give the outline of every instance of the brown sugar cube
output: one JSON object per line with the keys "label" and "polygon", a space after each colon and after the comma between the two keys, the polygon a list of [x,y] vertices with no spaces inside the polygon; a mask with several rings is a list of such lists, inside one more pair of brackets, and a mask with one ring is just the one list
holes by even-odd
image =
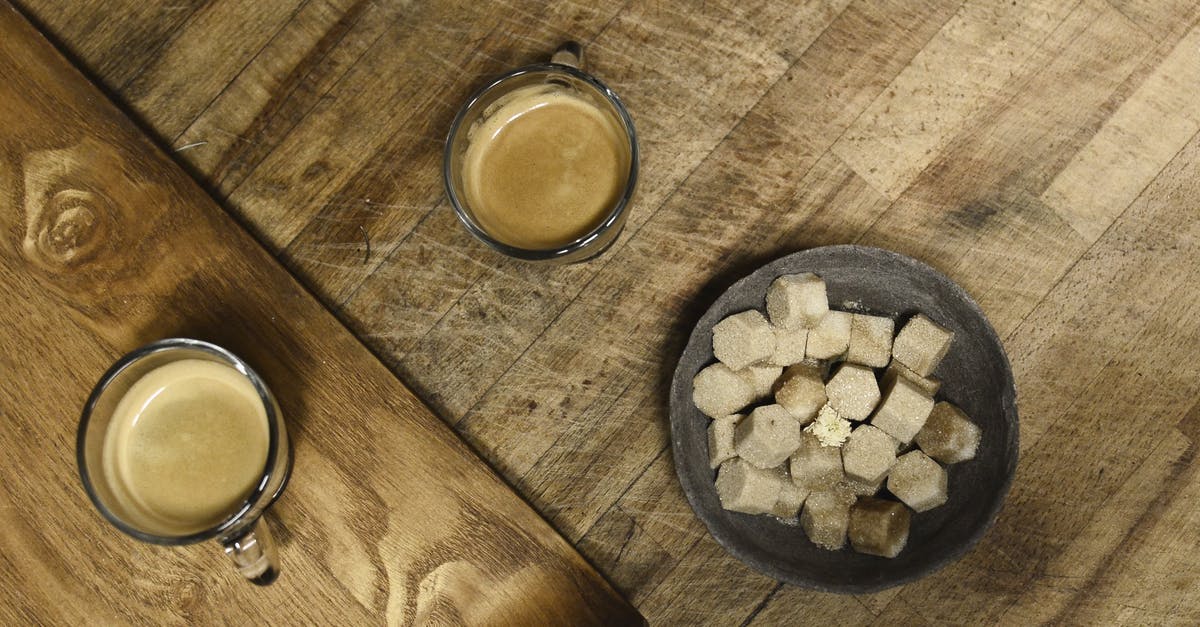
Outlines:
{"label": "brown sugar cube", "polygon": [[849,345],[852,315],[845,312],[830,310],[817,326],[809,331],[806,349],[806,357],[825,360],[833,359],[845,353]]}
{"label": "brown sugar cube", "polygon": [[926,395],[912,383],[902,377],[898,377],[890,387],[885,389],[883,399],[870,423],[882,430],[903,444],[908,444],[922,428],[934,405],[933,399]]}
{"label": "brown sugar cube", "polygon": [[776,393],[783,384],[798,376],[807,376],[823,382],[824,365],[820,362],[816,360],[805,359],[805,360],[784,368],[780,378],[776,383],[775,389]]}
{"label": "brown sugar cube", "polygon": [[907,542],[911,517],[908,509],[902,503],[870,497],[861,498],[851,507],[848,534],[852,548],[857,552],[889,558],[894,558],[902,551]]}
{"label": "brown sugar cube", "polygon": [[897,335],[893,343],[893,357],[919,376],[925,377],[930,375],[948,351],[953,338],[953,332],[941,326],[922,314],[918,314],[907,322]]}
{"label": "brown sugar cube", "polygon": [[753,310],[749,310],[732,315],[717,323],[712,330],[713,351],[717,359],[736,372],[750,365],[766,361],[775,353],[775,336],[770,325],[760,312]]}
{"label": "brown sugar cube", "polygon": [[800,445],[790,458],[789,467],[792,480],[796,485],[809,490],[829,490],[844,478],[840,448],[823,446],[817,437],[804,432],[801,437]]}
{"label": "brown sugar cube", "polygon": [[773,470],[757,468],[740,458],[733,458],[723,463],[719,468],[715,484],[719,499],[724,509],[749,514],[758,514],[769,513],[776,504],[782,484],[778,476]]}
{"label": "brown sugar cube", "polygon": [[712,420],[709,424],[707,432],[708,438],[708,448],[710,456],[710,467],[716,469],[724,462],[736,456],[734,444],[734,435],[735,425],[743,417],[740,413]]}
{"label": "brown sugar cube", "polygon": [[898,443],[889,435],[874,426],[863,424],[853,431],[842,449],[843,466],[847,477],[856,479],[866,484],[878,484],[887,474],[896,460],[896,451]]}
{"label": "brown sugar cube", "polygon": [[733,414],[753,402],[755,396],[754,391],[745,379],[721,363],[715,363],[701,370],[693,379],[693,402],[701,412],[712,418],[719,418]]}
{"label": "brown sugar cube", "polygon": [[891,358],[894,328],[894,322],[891,318],[852,313],[849,345],[846,355],[846,361],[875,368],[886,367]]}
{"label": "brown sugar cube", "polygon": [[777,326],[790,329],[815,327],[829,310],[825,283],[820,277],[811,273],[798,274],[781,276],[775,279],[768,289],[766,297],[767,312],[773,324]]}
{"label": "brown sugar cube", "polygon": [[862,421],[867,419],[880,401],[880,392],[873,371],[868,367],[844,362],[837,369],[835,373],[825,385],[828,402],[842,418],[855,421]]}
{"label": "brown sugar cube", "polygon": [[899,457],[888,474],[887,483],[888,490],[916,512],[922,512],[944,504],[948,497],[948,484],[946,471],[936,462],[919,450],[914,450]]}
{"label": "brown sugar cube", "polygon": [[915,438],[916,443],[928,456],[942,463],[954,464],[974,458],[981,438],[981,429],[969,419],[961,409],[948,402],[939,402],[934,407],[924,426]]}
{"label": "brown sugar cube", "polygon": [[940,389],[941,383],[937,378],[930,376],[926,377],[922,377],[911,371],[907,367],[893,359],[889,364],[882,378],[881,387],[885,389],[889,387],[898,377],[903,377],[918,387],[930,397],[934,397]]}
{"label": "brown sugar cube", "polygon": [[782,382],[776,393],[776,402],[790,412],[803,426],[814,420],[819,410],[828,401],[820,370],[815,367],[803,364],[797,364],[786,369],[781,378]]}
{"label": "brown sugar cube", "polygon": [[857,497],[838,491],[820,491],[810,493],[804,503],[800,518],[801,525],[810,541],[822,548],[829,550],[838,550],[844,546],[850,519],[850,509]]}
{"label": "brown sugar cube", "polygon": [[809,492],[808,490],[794,484],[784,472],[783,481],[777,501],[771,512],[774,516],[786,520],[795,520]]}
{"label": "brown sugar cube", "polygon": [[754,393],[754,401],[766,399],[772,395],[775,383],[781,376],[783,368],[769,365],[751,365],[737,372],[750,386]]}
{"label": "brown sugar cube", "polygon": [[801,429],[799,422],[783,407],[777,404],[757,407],[735,425],[734,445],[737,455],[757,467],[765,469],[776,467],[786,461],[799,446]]}
{"label": "brown sugar cube", "polygon": [[767,363],[772,365],[784,367],[799,363],[805,359],[805,353],[807,342],[808,330],[804,328],[788,329],[778,326],[772,326],[775,337],[775,351]]}

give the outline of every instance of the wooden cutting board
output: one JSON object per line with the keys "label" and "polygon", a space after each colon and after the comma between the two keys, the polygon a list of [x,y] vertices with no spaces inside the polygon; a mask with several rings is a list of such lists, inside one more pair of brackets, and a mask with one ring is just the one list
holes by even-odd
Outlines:
{"label": "wooden cutting board", "polygon": [[[15,11],[0,4],[0,354],[0,616],[11,622],[183,621],[343,623],[386,619],[389,623],[638,624],[642,618],[567,544],[218,206]],[[74,438],[80,409],[93,383],[118,355],[154,339],[178,334],[216,341],[247,359],[273,387],[288,422],[296,458],[291,483],[268,520],[280,545],[282,575],[276,584],[262,589],[241,581],[214,543],[175,548],[142,545],[114,530],[93,510],[76,477]],[[490,418],[520,430],[517,415],[494,415]]]}

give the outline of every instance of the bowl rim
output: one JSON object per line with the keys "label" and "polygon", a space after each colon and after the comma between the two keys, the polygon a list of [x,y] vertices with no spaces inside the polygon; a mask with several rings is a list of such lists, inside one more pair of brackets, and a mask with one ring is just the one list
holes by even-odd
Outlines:
{"label": "bowl rim", "polygon": [[[776,580],[814,590],[847,594],[873,593],[924,578],[959,560],[974,547],[995,524],[1015,477],[1019,456],[1019,417],[1015,384],[1010,362],[999,337],[980,307],[960,285],[936,269],[914,258],[885,249],[853,244],[845,244],[810,248],[787,254],[756,268],[728,286],[713,300],[692,329],[676,363],[668,400],[671,429],[671,448],[676,474],[690,507],[705,526],[708,532],[724,549],[741,562]],[[820,255],[849,255],[874,257],[883,262],[901,264],[913,271],[929,274],[946,284],[950,289],[983,324],[986,339],[998,347],[1004,379],[1001,386],[1002,415],[1012,423],[1006,446],[1006,471],[985,513],[982,524],[971,530],[965,541],[930,562],[918,570],[883,581],[867,583],[837,583],[796,576],[744,551],[731,534],[727,534],[700,500],[697,487],[687,474],[684,461],[685,446],[677,421],[683,420],[694,407],[677,408],[676,401],[681,390],[692,384],[682,368],[690,350],[697,341],[705,320],[724,298],[743,284],[762,273],[770,273],[798,259]],[[775,275],[787,274],[790,270]]]}

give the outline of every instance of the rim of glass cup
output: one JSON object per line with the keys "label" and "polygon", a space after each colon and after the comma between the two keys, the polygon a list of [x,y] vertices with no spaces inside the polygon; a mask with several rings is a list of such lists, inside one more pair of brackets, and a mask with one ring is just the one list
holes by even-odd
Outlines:
{"label": "rim of glass cup", "polygon": [[[637,184],[639,165],[639,150],[634,123],[625,106],[618,96],[602,82],[588,73],[569,65],[549,62],[528,65],[509,71],[476,90],[460,109],[453,121],[445,142],[443,165],[443,176],[445,191],[458,218],[472,235],[500,253],[520,259],[533,261],[557,259],[573,254],[591,244],[617,223],[624,214],[633,196]],[[537,72],[555,72],[567,74],[592,86],[612,104],[624,126],[630,147],[630,163],[629,176],[621,197],[605,219],[588,233],[560,247],[544,249],[532,249],[516,247],[493,238],[478,225],[463,207],[463,203],[455,192],[451,178],[452,142],[469,110],[487,93],[510,79]]]}
{"label": "rim of glass cup", "polygon": [[[179,545],[195,543],[219,537],[242,521],[243,516],[253,509],[265,492],[273,477],[279,446],[287,446],[286,442],[280,442],[274,398],[264,382],[248,364],[230,351],[210,342],[187,338],[166,338],[143,346],[123,356],[101,377],[85,403],[76,437],[76,454],[78,469],[86,493],[97,510],[112,524],[126,534],[144,542],[161,545]],[[95,490],[87,468],[84,443],[92,414],[99,397],[119,374],[134,363],[149,355],[177,348],[190,348],[218,356],[250,380],[265,408],[268,424],[269,448],[262,476],[255,488],[246,498],[242,506],[217,525],[195,533],[183,536],[162,536],[145,532],[131,526],[116,515],[102,502]],[[288,455],[288,468],[282,469],[284,476],[281,484],[269,498],[268,504],[281,494],[289,479],[292,456]]]}

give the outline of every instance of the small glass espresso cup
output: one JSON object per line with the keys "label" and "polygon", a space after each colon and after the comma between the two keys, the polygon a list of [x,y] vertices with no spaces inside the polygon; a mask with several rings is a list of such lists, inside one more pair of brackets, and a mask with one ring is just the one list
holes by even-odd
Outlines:
{"label": "small glass espresso cup", "polygon": [[[275,581],[279,573],[277,554],[267,526],[256,524],[265,511],[281,494],[287,482],[291,468],[290,446],[278,404],[260,377],[241,359],[217,345],[195,339],[171,338],[148,344],[120,358],[97,383],[85,405],[77,435],[77,461],[83,486],[94,505],[107,520],[123,532],[141,541],[161,545],[181,545],[216,539],[233,561],[238,571],[252,583],[265,586]],[[265,465],[253,489],[237,509],[223,520],[207,529],[185,535],[161,535],[138,526],[117,497],[105,471],[105,441],[109,434],[109,427],[119,403],[132,386],[146,374],[162,366],[185,359],[210,361],[230,367],[250,382],[262,404],[267,419],[268,443]]]}
{"label": "small glass espresso cup", "polygon": [[[584,261],[601,254],[614,242],[624,226],[627,211],[636,187],[639,164],[639,146],[633,122],[624,105],[615,93],[596,78],[582,70],[582,48],[577,42],[567,42],[555,53],[550,62],[530,65],[513,70],[492,81],[473,94],[459,111],[451,126],[445,145],[443,171],[446,193],[458,217],[472,235],[500,253],[525,261],[568,263]],[[623,131],[629,157],[629,167],[623,189],[602,220],[587,233],[571,241],[547,248],[524,248],[507,243],[492,235],[475,216],[468,200],[463,179],[463,163],[470,141],[471,131],[495,112],[497,102],[517,90],[533,86],[562,90],[593,105]]]}

